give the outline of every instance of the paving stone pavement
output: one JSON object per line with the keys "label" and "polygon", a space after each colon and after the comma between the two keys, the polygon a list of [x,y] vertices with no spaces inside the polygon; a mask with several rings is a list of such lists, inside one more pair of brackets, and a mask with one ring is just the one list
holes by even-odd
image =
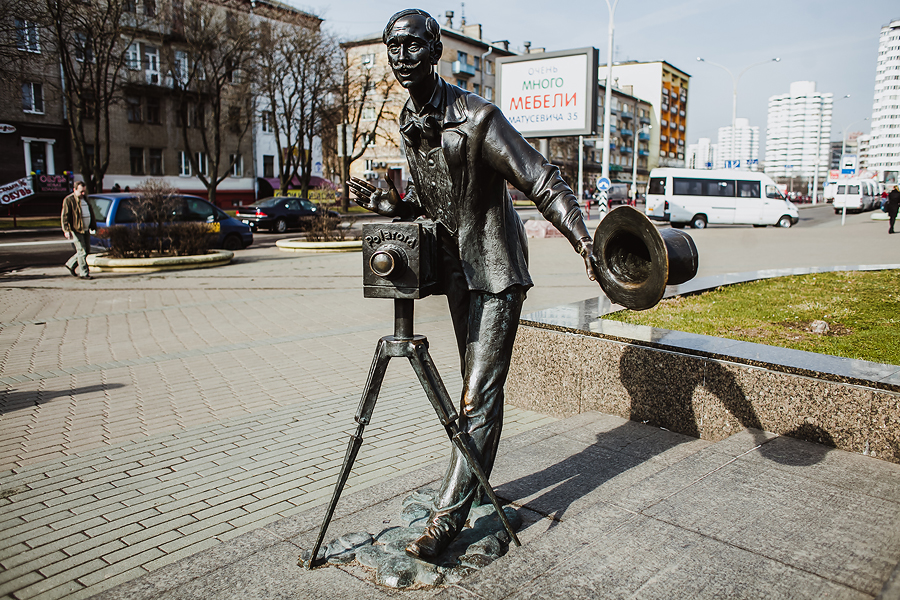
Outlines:
{"label": "paving stone pavement", "polygon": [[[392,332],[391,303],[362,298],[359,254],[303,255],[281,253],[259,235],[256,245],[238,253],[234,264],[222,268],[146,275],[97,275],[93,281],[75,281],[62,266],[0,275],[0,599],[85,598],[323,503],[333,486],[377,339]],[[347,492],[386,482],[444,457],[450,447],[408,365],[397,362],[390,369],[371,425]],[[865,224],[842,231],[846,244],[815,231],[713,229],[692,233],[701,253],[701,274],[835,263],[831,256],[839,256],[848,264],[870,262],[870,229]],[[525,312],[595,296],[597,287],[585,279],[582,263],[563,239],[551,238],[531,241],[532,273],[537,285],[529,294]],[[416,302],[416,332],[429,336],[433,357],[452,395],[461,388],[454,340],[442,297]],[[553,421],[549,417],[510,408],[505,421],[505,439]]]}
{"label": "paving stone pavement", "polygon": [[[209,270],[147,275],[97,275],[91,283],[74,280],[63,269],[30,269],[0,278],[0,598],[83,598],[325,501],[332,491],[377,339],[393,331],[392,303],[362,299],[359,254],[289,255],[267,246],[243,251],[231,266]],[[450,445],[407,361],[394,361],[388,372],[371,426],[347,487],[350,492],[410,471],[446,456]],[[428,335],[434,359],[451,394],[461,386],[453,335],[442,297],[416,303],[416,332]],[[553,420],[547,416],[509,408],[503,434],[512,435]]]}

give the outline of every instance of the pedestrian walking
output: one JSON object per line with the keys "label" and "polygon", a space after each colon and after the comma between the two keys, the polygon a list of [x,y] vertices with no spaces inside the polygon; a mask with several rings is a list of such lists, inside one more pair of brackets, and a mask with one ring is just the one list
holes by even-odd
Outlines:
{"label": "pedestrian walking", "polygon": [[[86,259],[90,251],[90,235],[96,231],[95,217],[85,194],[86,190],[84,182],[80,181],[74,183],[73,193],[65,197],[62,208],[61,217],[61,224],[65,237],[72,240],[75,248],[75,253],[65,264],[72,276],[77,276],[83,279],[91,279]],[[79,271],[76,275],[75,268],[77,264]]]}
{"label": "pedestrian walking", "polygon": [[891,234],[895,233],[894,228],[895,222],[898,212],[898,208],[900,208],[900,188],[898,185],[894,185],[892,190],[888,196],[887,207],[887,211],[889,218],[889,233]]}

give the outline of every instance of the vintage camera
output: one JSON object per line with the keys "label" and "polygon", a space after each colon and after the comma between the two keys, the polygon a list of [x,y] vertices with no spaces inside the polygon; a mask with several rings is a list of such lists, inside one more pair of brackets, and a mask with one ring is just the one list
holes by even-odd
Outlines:
{"label": "vintage camera", "polygon": [[431,220],[417,220],[412,222],[400,221],[382,224],[367,224],[363,226],[363,275],[364,297],[370,298],[419,299],[438,293],[436,269],[437,265],[437,244],[436,225]]}

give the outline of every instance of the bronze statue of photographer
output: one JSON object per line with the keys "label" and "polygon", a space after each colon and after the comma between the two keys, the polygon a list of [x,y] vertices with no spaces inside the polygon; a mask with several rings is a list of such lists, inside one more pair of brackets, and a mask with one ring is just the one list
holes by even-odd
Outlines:
{"label": "bronze statue of photographer", "polygon": [[[589,279],[598,277],[591,241],[574,193],[553,166],[512,127],[497,107],[480,97],[445,82],[434,72],[442,51],[439,25],[428,13],[411,8],[392,15],[382,35],[394,75],[410,95],[399,117],[400,130],[412,180],[403,200],[389,179],[388,191],[354,177],[349,183],[359,205],[383,215],[405,219],[427,218],[437,223],[439,288],[447,297],[461,360],[463,383],[459,427],[470,435],[485,473],[490,473],[497,451],[503,418],[504,390],[518,323],[526,292],[533,284],[527,269],[527,238],[507,190],[507,181],[527,195],[584,259]],[[455,448],[425,533],[406,548],[408,553],[423,559],[435,559],[462,529],[479,484],[460,452]]]}

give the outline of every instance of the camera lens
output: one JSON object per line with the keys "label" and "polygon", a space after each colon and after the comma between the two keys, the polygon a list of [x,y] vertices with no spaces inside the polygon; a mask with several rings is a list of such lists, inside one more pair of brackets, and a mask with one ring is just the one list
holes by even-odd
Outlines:
{"label": "camera lens", "polygon": [[388,278],[401,276],[405,269],[405,261],[403,255],[398,249],[391,247],[386,247],[374,252],[370,259],[370,267],[375,274],[381,277]]}

